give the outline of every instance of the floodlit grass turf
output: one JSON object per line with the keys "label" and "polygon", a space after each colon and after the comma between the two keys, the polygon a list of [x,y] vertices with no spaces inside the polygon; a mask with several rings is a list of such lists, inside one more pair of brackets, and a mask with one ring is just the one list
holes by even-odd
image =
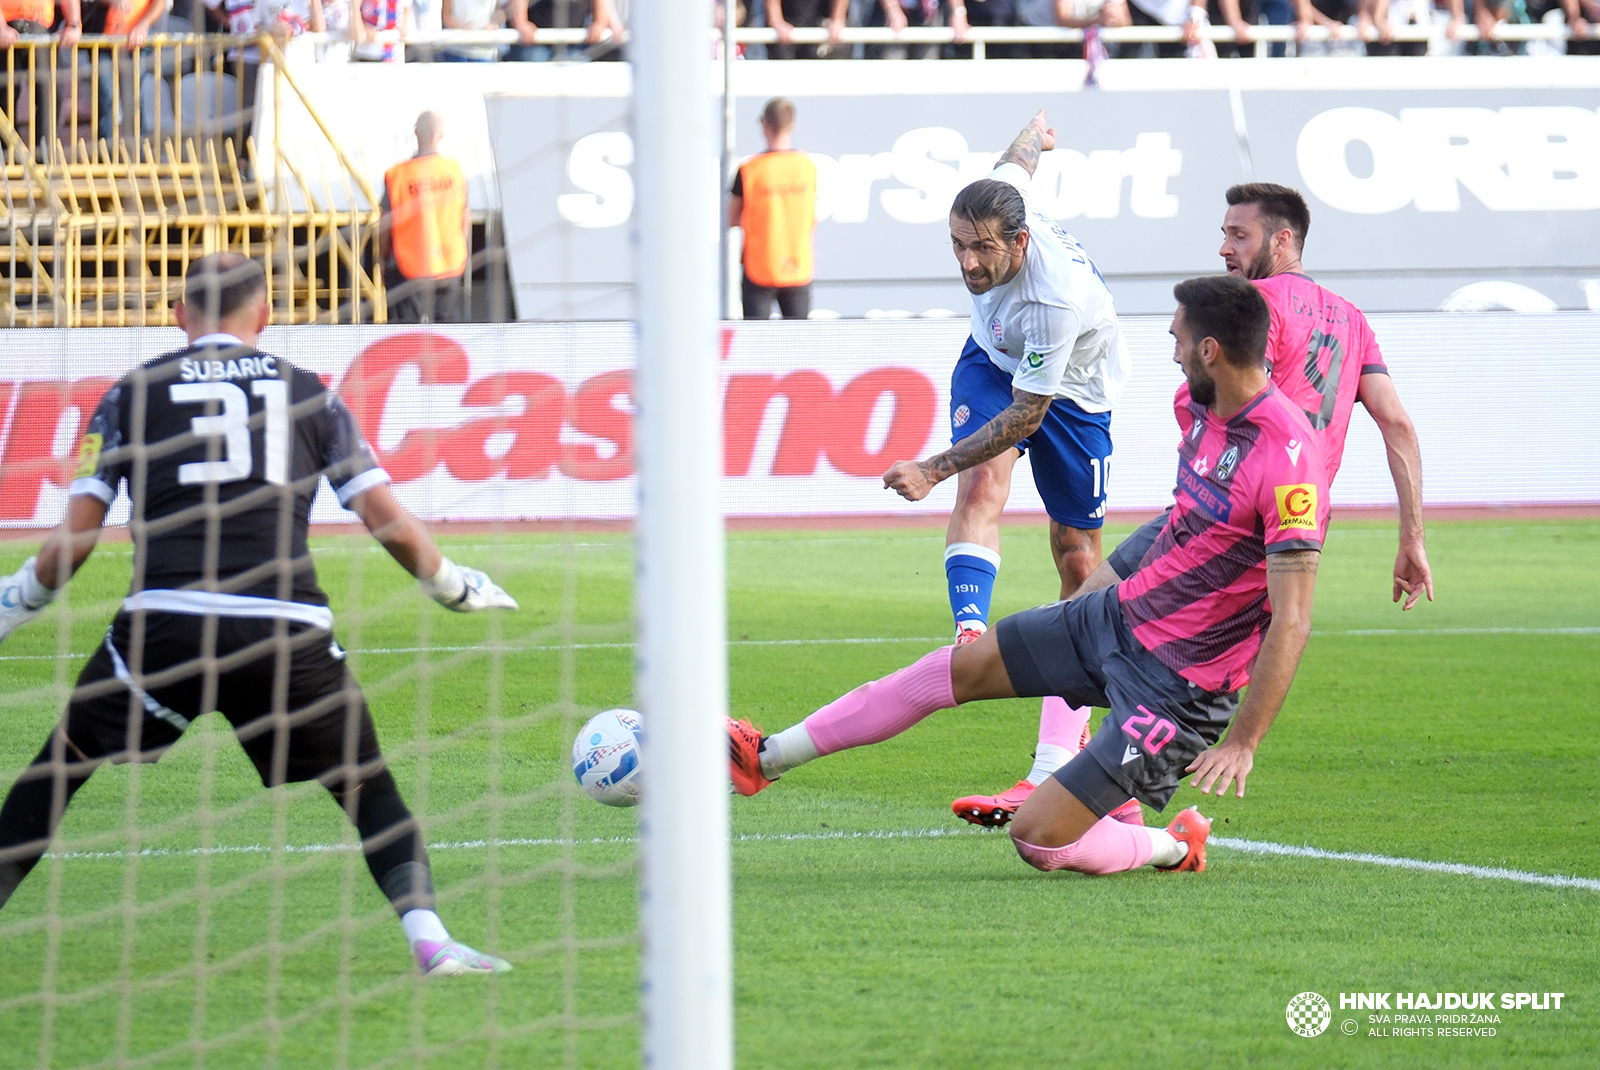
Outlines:
{"label": "floodlit grass turf", "polygon": [[[58,846],[81,855],[44,862],[0,915],[0,1067],[71,1066],[130,1060],[148,1066],[637,1066],[634,846],[605,839],[632,835],[636,816],[576,798],[565,757],[576,723],[593,710],[631,701],[630,560],[626,539],[459,536],[451,555],[487,568],[523,602],[520,615],[459,617],[437,610],[367,542],[323,541],[317,562],[404,793],[427,820],[443,914],[456,936],[514,960],[512,975],[423,985],[416,979],[392,915],[351,851],[270,853],[274,845],[350,844],[342,817],[318,787],[266,792],[217,717],[205,718],[156,767],[104,769],[75,799]],[[1019,700],[941,713],[895,741],[814,763],[754,800],[733,799],[735,833],[747,837],[734,845],[739,1066],[743,1068],[939,1068],[1162,1064],[1278,1067],[1591,1066],[1600,1027],[1595,943],[1600,893],[1214,849],[1206,875],[1042,876],[1018,861],[1003,834],[968,832],[947,811],[954,795],[1009,786],[1027,767],[1038,704]],[[1600,878],[1594,793],[1600,719],[1600,634],[1438,634],[1439,629],[1600,628],[1600,523],[1440,523],[1430,533],[1441,601],[1403,616],[1387,600],[1392,527],[1341,522],[1324,557],[1313,640],[1286,709],[1259,754],[1247,799],[1203,800],[1226,836]],[[938,531],[751,532],[730,539],[732,707],[775,731],[852,686],[909,662],[948,630]],[[57,611],[10,637],[0,659],[0,772],[8,779],[33,756],[128,580],[127,545],[108,544],[70,588],[69,627]],[[1368,1038],[1366,1015],[1337,1011],[1339,991],[1565,991],[1563,1011],[1502,1011],[1495,1038]],[[1041,527],[1009,529],[996,613],[1048,599],[1055,583]],[[1309,988],[1335,1001],[1334,1029],[1305,1040],[1284,1025],[1288,998]],[[776,640],[848,638],[894,642],[771,645]],[[483,838],[580,842],[472,847]],[[851,833],[921,831],[948,836],[856,837]],[[13,544],[0,557],[8,572],[26,551]],[[1168,813],[1202,798],[1184,787]],[[1339,1034],[1344,1019],[1359,1019],[1362,1036]],[[199,845],[256,849],[195,855]],[[510,651],[452,650],[489,642]]]}

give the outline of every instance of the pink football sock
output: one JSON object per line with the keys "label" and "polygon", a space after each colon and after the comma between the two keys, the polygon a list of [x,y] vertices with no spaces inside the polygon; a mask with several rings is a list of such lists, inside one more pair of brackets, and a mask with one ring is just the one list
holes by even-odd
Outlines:
{"label": "pink football sock", "polygon": [[1058,746],[1074,753],[1078,750],[1084,728],[1088,721],[1091,711],[1089,707],[1072,708],[1061,697],[1047,696],[1042,699],[1038,742]]}
{"label": "pink football sock", "polygon": [[886,740],[906,730],[933,712],[956,706],[950,667],[954,646],[947,646],[928,654],[912,665],[881,679],[863,685],[807,717],[804,723],[819,756]]}
{"label": "pink football sock", "polygon": [[1150,837],[1142,827],[1125,824],[1108,816],[1099,820],[1075,843],[1060,847],[1041,847],[1018,840],[1013,841],[1020,856],[1031,865],[1043,871],[1070,869],[1089,874],[1104,875],[1140,868],[1150,860],[1152,853]]}

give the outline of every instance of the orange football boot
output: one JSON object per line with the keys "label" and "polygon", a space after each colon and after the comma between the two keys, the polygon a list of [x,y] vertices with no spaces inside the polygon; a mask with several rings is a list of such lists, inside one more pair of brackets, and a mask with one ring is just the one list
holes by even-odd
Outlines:
{"label": "orange football boot", "polygon": [[1180,812],[1167,830],[1174,838],[1188,844],[1188,851],[1183,860],[1174,866],[1157,868],[1165,872],[1191,871],[1202,872],[1206,869],[1205,847],[1212,824],[1211,820],[1204,817],[1196,808],[1190,807]]}
{"label": "orange football boot", "polygon": [[1023,803],[1035,790],[1035,786],[1024,778],[1010,789],[993,796],[972,796],[960,798],[952,803],[952,810],[955,815],[970,823],[990,827],[1001,827],[1009,822]]}
{"label": "orange football boot", "polygon": [[727,724],[730,747],[730,776],[735,790],[742,796],[754,796],[772,784],[773,780],[766,778],[762,772],[759,753],[762,739],[761,730],[748,721],[729,718]]}

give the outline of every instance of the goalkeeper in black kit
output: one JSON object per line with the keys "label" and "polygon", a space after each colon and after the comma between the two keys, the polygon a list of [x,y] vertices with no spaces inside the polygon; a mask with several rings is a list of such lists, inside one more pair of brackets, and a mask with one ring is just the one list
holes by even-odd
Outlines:
{"label": "goalkeeper in black kit", "polygon": [[190,345],[135,368],[100,400],[82,441],[65,522],[15,575],[0,581],[0,639],[44,608],[93,551],[108,510],[124,482],[132,504],[133,576],[129,595],[82,672],[62,718],[0,806],[0,905],[4,904],[44,854],[71,798],[104,762],[156,762],[196,718],[214,710],[224,714],[266,786],[317,779],[357,827],[371,875],[396,910],[420,969],[431,976],[505,971],[510,964],[453,940],[438,917],[423,834],[386,766],[363,694],[347,667],[306,543],[311,502],[323,476],[397,562],[446,608],[462,612],[518,605],[483,573],[450,563],[418,520],[400,505],[346,406],[315,375],[254,347],[271,314],[262,267],[239,254],[223,252],[193,262],[175,313]]}

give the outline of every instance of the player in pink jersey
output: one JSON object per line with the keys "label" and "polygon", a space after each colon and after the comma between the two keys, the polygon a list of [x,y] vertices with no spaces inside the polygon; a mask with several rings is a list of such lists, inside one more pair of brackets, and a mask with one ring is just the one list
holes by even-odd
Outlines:
{"label": "player in pink jersey", "polygon": [[[1383,439],[1399,505],[1399,547],[1393,573],[1393,599],[1409,611],[1423,594],[1433,600],[1432,578],[1425,550],[1421,488],[1421,460],[1415,430],[1397,394],[1371,327],[1359,309],[1304,275],[1301,259],[1310,221],[1309,207],[1297,190],[1271,183],[1250,183],[1229,187],[1220,253],[1230,274],[1252,280],[1265,296],[1272,316],[1266,353],[1274,385],[1306,415],[1321,442],[1330,485],[1338,472],[1355,405],[1359,400],[1377,424]],[[1158,517],[1122,541],[1082,586],[1079,594],[1110,585],[1132,574],[1167,518]],[[1026,783],[995,796],[969,796],[956,800],[951,809],[966,821],[993,826],[1005,824],[1028,793]],[[1053,752],[1042,746],[1036,750],[1032,780],[1040,770],[1039,755]],[[1130,807],[1121,816],[1137,821],[1137,807]]]}
{"label": "player in pink jersey", "polygon": [[[938,710],[981,699],[1053,695],[1111,709],[1088,745],[1027,797],[1010,825],[1018,853],[1035,868],[1104,874],[1148,866],[1203,871],[1209,820],[1187,808],[1165,830],[1124,822],[1112,814],[1131,797],[1163,810],[1186,772],[1202,792],[1244,791],[1256,749],[1283,705],[1309,635],[1316,573],[1329,516],[1325,459],[1303,413],[1273,385],[1264,359],[1271,314],[1259,290],[1236,277],[1213,276],[1180,282],[1171,331],[1188,386],[1180,395],[1180,441],[1174,507],[1136,572],[1118,585],[1007,617],[975,641],[934,651],[906,669],[858,688],[777,735],[764,738],[747,721],[729,722],[731,776],[737,792],[753,796],[787,771],[820,756],[889,739]],[[1237,690],[1252,685],[1241,704]]]}

